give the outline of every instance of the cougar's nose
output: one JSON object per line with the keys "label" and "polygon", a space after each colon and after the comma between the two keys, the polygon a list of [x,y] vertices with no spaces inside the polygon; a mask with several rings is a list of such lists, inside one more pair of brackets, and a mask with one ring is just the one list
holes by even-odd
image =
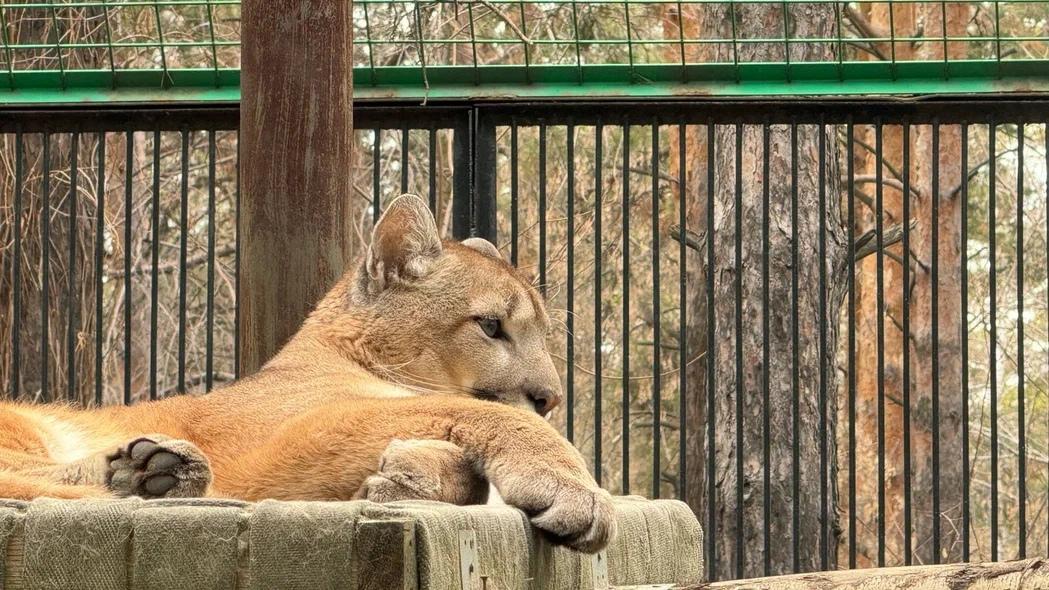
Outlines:
{"label": "cougar's nose", "polygon": [[537,413],[544,416],[561,403],[561,397],[560,393],[550,388],[541,387],[530,390],[527,394]]}

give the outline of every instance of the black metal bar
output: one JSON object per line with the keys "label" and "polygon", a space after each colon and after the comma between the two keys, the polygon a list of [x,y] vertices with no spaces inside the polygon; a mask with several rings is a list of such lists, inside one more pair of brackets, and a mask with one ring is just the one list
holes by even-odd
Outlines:
{"label": "black metal bar", "polygon": [[1018,374],[1017,384],[1018,468],[1017,474],[1019,486],[1017,502],[1018,508],[1018,557],[1025,560],[1027,553],[1026,505],[1027,501],[1026,462],[1027,457],[1026,442],[1025,402],[1024,305],[1024,154],[1025,134],[1024,123],[1018,123],[1016,128],[1017,142],[1017,159],[1016,252],[1017,318],[1017,356],[1016,363]]}
{"label": "black metal bar", "polygon": [[492,119],[479,114],[474,117],[476,124],[475,128],[474,175],[475,180],[473,193],[471,235],[478,236],[493,242],[497,242],[497,203],[496,174],[497,162],[496,128]]}
{"label": "black metal bar", "polygon": [[123,401],[124,405],[129,405],[131,401],[132,353],[132,316],[131,312],[132,296],[131,248],[133,234],[132,229],[133,196],[134,178],[134,131],[126,131],[125,136],[125,188],[124,201],[124,272],[124,316]]}
{"label": "black metal bar", "polygon": [[911,482],[911,426],[910,319],[910,223],[911,217],[910,206],[911,202],[910,185],[910,124],[904,124],[902,128],[902,148],[903,154],[902,171],[902,240],[902,295],[901,299],[903,332],[902,347],[902,381],[903,426],[904,530],[904,565],[911,565],[913,557],[912,489]]}
{"label": "black metal bar", "polygon": [[[623,276],[622,297],[622,394],[621,406],[622,422],[622,494],[628,495],[630,491],[630,368],[629,360],[630,344],[630,213],[630,126],[623,126],[622,197],[622,272]],[[540,142],[540,153],[544,154],[545,143]],[[541,192],[546,182],[541,182]]]}
{"label": "black metal bar", "polygon": [[992,120],[988,125],[989,159],[988,170],[989,178],[988,225],[989,259],[989,296],[990,328],[989,363],[988,368],[990,376],[991,466],[990,480],[991,494],[990,535],[991,561],[998,561],[998,427],[997,336],[997,324],[996,223],[996,174],[997,160],[996,137],[996,122]]}
{"label": "black metal bar", "polygon": [[[566,301],[566,370],[565,374],[566,386],[566,437],[570,442],[574,442],[575,400],[574,381],[575,371],[575,332],[574,328],[575,314],[575,243],[575,127],[570,123],[566,129],[567,197],[567,219],[566,278],[567,282]],[[594,419],[601,419],[598,415]]]}
{"label": "black metal bar", "polygon": [[409,164],[410,142],[410,129],[406,126],[402,126],[401,133],[400,188],[402,194],[409,192]]}
{"label": "black metal bar", "polygon": [[827,257],[826,234],[826,166],[827,150],[825,125],[819,124],[818,152],[819,156],[818,169],[818,203],[819,218],[818,241],[819,256],[817,261],[819,266],[818,274],[819,294],[818,298],[819,312],[819,401],[820,423],[819,427],[820,455],[820,556],[821,570],[826,571],[830,564],[829,539],[830,515],[833,508],[829,503],[828,482],[829,475],[828,442],[828,412],[827,359],[834,356],[828,349],[828,326],[826,261]]}
{"label": "black metal bar", "polygon": [[[706,224],[707,266],[705,270],[707,305],[707,370],[705,391],[707,406],[706,422],[707,426],[707,468],[706,472],[707,494],[707,531],[716,531],[716,491],[715,462],[716,438],[715,349],[716,316],[714,308],[714,246],[716,237],[714,232],[716,155],[715,151],[716,135],[713,121],[706,121],[707,139],[707,185]],[[712,535],[707,535],[707,556],[708,579],[712,582],[717,581],[717,547]]]}
{"label": "black metal bar", "polygon": [[743,148],[743,126],[737,123],[734,128],[735,140],[734,169],[735,182],[734,191],[734,313],[735,381],[735,466],[736,488],[735,492],[736,562],[736,578],[744,578],[745,548],[743,531],[744,519],[744,490],[743,451],[744,447],[743,428],[743,321],[742,305],[743,301],[742,276],[743,270],[742,234],[743,228],[743,189],[742,170]]}
{"label": "black metal bar", "polygon": [[67,399],[74,402],[77,396],[76,341],[79,323],[79,306],[78,289],[80,285],[77,275],[78,178],[79,172],[78,154],[80,133],[75,131],[71,134],[70,143],[69,214],[69,250],[66,304],[67,310],[66,355],[67,353],[66,379]]}
{"label": "black metal bar", "polygon": [[[688,353],[686,329],[688,304],[687,291],[687,254],[685,240],[678,240],[679,270],[679,315],[678,336],[679,350],[678,365],[679,381],[678,386],[679,434],[678,499],[685,499],[688,488],[687,469],[687,428],[688,424],[687,413],[687,379]],[[686,125],[680,124],[678,129],[678,225],[683,230],[687,227],[686,206],[687,155]]]}
{"label": "black metal bar", "polygon": [[187,297],[187,288],[188,222],[189,186],[189,165],[191,134],[190,130],[182,129],[181,134],[181,169],[180,222],[178,300],[178,390],[181,394],[186,392],[186,361]]}
{"label": "black metal bar", "polygon": [[209,130],[207,134],[208,140],[208,203],[207,207],[208,229],[207,258],[207,284],[205,360],[205,391],[212,391],[214,384],[214,350],[215,280],[216,205],[216,162],[217,158],[215,130]]}
{"label": "black metal bar", "polygon": [[[510,149],[511,171],[511,208],[511,264],[516,267],[518,263],[519,219],[519,165],[518,146],[519,142],[518,133],[518,127],[515,121],[511,121],[511,144]],[[600,165],[597,169],[597,174],[600,174]]]}
{"label": "black metal bar", "polygon": [[[602,378],[603,344],[602,255],[602,215],[603,211],[602,198],[603,128],[600,124],[595,129],[594,206],[594,365],[594,476],[598,485],[602,485],[603,409],[603,385]],[[515,124],[513,128],[512,159],[515,178],[514,189],[516,193],[517,137]],[[517,210],[515,201],[513,221],[516,229]],[[514,252],[516,253],[517,234],[515,230],[514,235]]]}
{"label": "black metal bar", "polygon": [[770,349],[770,204],[770,155],[771,129],[769,124],[762,124],[762,227],[761,231],[762,247],[762,369],[762,405],[763,477],[763,528],[764,576],[772,576],[772,567],[771,524],[772,520],[771,495],[771,388],[769,363],[771,358]]}
{"label": "black metal bar", "polygon": [[455,239],[465,239],[471,235],[473,190],[473,175],[472,171],[473,151],[473,111],[457,123],[453,131],[453,191],[451,204],[452,210],[452,234]]}
{"label": "black metal bar", "polygon": [[406,127],[410,129],[426,129],[431,130],[456,128],[465,124],[476,103],[467,102],[444,106],[433,104],[421,105],[382,101],[371,102],[355,101],[353,107],[354,128],[359,129],[378,129],[398,130]]}
{"label": "black metal bar", "polygon": [[94,397],[96,406],[101,406],[103,402],[103,337],[104,333],[103,322],[103,281],[104,277],[105,225],[106,169],[106,148],[107,134],[99,131],[97,139],[97,154],[96,207],[95,211],[96,219],[95,252],[95,317],[95,370]]}
{"label": "black metal bar", "polygon": [[652,387],[653,405],[652,462],[653,467],[652,478],[652,498],[659,498],[661,485],[662,421],[662,365],[661,320],[662,316],[660,296],[660,229],[659,225],[660,209],[659,164],[660,160],[659,129],[659,120],[653,120],[651,131],[651,173],[652,269],[652,292],[655,294],[652,299],[653,313],[653,383]]}
{"label": "black metal bar", "polygon": [[[1035,93],[1005,97],[959,96],[929,97],[919,101],[901,101],[893,97],[761,99],[728,100],[702,97],[607,101],[554,99],[485,104],[485,110],[498,117],[518,115],[520,125],[533,125],[552,116],[574,118],[577,125],[594,124],[606,118],[610,103],[622,121],[641,122],[656,116],[663,120],[673,120],[686,124],[723,123],[763,124],[766,119],[784,121],[794,118],[798,124],[818,124],[822,119],[826,124],[867,123],[889,119],[902,123],[928,123],[937,116],[943,124],[985,121],[988,112],[1008,112],[1018,120],[1044,120],[1044,98]],[[187,126],[220,130],[235,130],[239,121],[239,107],[231,103],[186,103],[164,105],[160,110],[153,104],[101,106],[72,105],[68,107],[4,107],[0,112],[0,132],[42,132],[47,130],[80,128],[82,132],[132,128],[143,130],[177,131]],[[469,100],[422,106],[404,102],[375,100],[354,103],[355,127],[359,129],[440,128],[458,127],[475,103]]]}
{"label": "black metal bar", "polygon": [[855,128],[851,119],[847,125],[846,135],[847,199],[847,211],[849,239],[847,290],[848,305],[847,314],[847,326],[848,402],[848,493],[849,499],[848,540],[849,548],[848,563],[850,569],[855,569],[857,564],[857,543],[856,470],[856,415],[857,390],[856,367],[856,265],[855,261],[856,243],[854,233],[856,225],[855,208],[855,165],[854,160]]}
{"label": "black metal bar", "polygon": [[879,120],[875,125],[876,140],[875,151],[876,177],[876,209],[875,213],[876,231],[876,275],[877,377],[877,397],[878,511],[877,533],[878,547],[877,567],[884,567],[886,550],[885,538],[886,526],[885,451],[885,391],[884,374],[885,364],[884,351],[885,345],[884,322],[885,313],[884,290],[884,259],[883,255],[884,233],[883,172],[884,168],[883,151],[883,126]]}
{"label": "black metal bar", "polygon": [[[654,117],[686,124],[704,124],[708,121],[718,124],[761,124],[768,120],[801,124],[845,124],[850,123],[873,124],[879,121],[891,121],[895,123],[927,124],[937,117],[943,125],[987,120],[987,112],[1007,112],[1018,120],[1043,120],[1045,111],[1044,98],[1034,94],[1025,97],[951,97],[906,101],[885,97],[812,99],[808,98],[736,100],[684,98],[679,99],[632,101],[557,100],[553,102],[531,101],[485,104],[485,112],[499,120],[516,117],[520,125],[554,124],[571,119],[578,125],[590,125],[608,119],[609,107],[614,107],[616,117],[620,124],[645,124]],[[359,108],[355,105],[355,120]]]}
{"label": "black metal bar", "polygon": [[372,180],[372,218],[373,226],[378,220],[381,213],[381,131],[380,128],[373,129]]}
{"label": "black metal bar", "polygon": [[801,395],[800,374],[800,324],[799,248],[798,173],[798,123],[791,120],[790,129],[791,176],[790,181],[791,266],[791,318],[792,348],[791,352],[792,430],[791,437],[792,453],[792,569],[796,574],[801,570],[800,549],[801,512],[800,507],[800,468],[800,399]]}
{"label": "black metal bar", "polygon": [[962,561],[970,561],[970,540],[971,518],[970,495],[969,412],[968,323],[968,258],[967,254],[968,238],[968,193],[969,175],[968,152],[968,125],[961,125],[961,174],[959,202],[960,206],[961,230],[959,250],[959,260],[961,311],[958,320],[961,331],[960,340],[962,413],[961,417],[962,433],[962,515]]}
{"label": "black metal bar", "polygon": [[940,161],[940,127],[938,121],[933,120],[932,131],[931,227],[930,291],[931,295],[931,330],[930,334],[932,349],[931,359],[932,381],[931,393],[932,411],[931,437],[932,447],[932,543],[933,563],[940,563],[940,548],[941,544],[940,531],[941,526],[940,503],[940,406],[939,327],[939,241]]}
{"label": "black metal bar", "polygon": [[240,305],[241,297],[240,283],[241,253],[241,240],[240,207],[241,203],[240,160],[241,155],[240,144],[240,134],[239,130],[234,133],[237,144],[237,160],[235,168],[236,179],[234,213],[234,253],[235,274],[234,279],[234,315],[233,346],[234,378],[238,380],[241,376],[240,330],[241,320],[241,309]]}
{"label": "black metal bar", "polygon": [[41,337],[40,355],[41,373],[41,401],[48,402],[52,400],[49,392],[50,362],[49,330],[50,310],[50,279],[51,239],[50,235],[51,223],[51,148],[50,144],[51,138],[49,133],[44,133],[43,138],[42,155],[43,173],[42,177],[41,240]]}
{"label": "black metal bar", "polygon": [[78,130],[82,133],[132,129],[145,130],[177,130],[187,125],[208,126],[224,129],[236,129],[239,122],[239,107],[234,104],[194,104],[190,103],[159,107],[155,104],[144,103],[140,105],[125,105],[118,107],[91,106],[72,106],[68,107],[50,106],[44,108],[29,106],[20,107],[8,106],[0,108],[0,133],[15,132],[40,133]]}
{"label": "black metal bar", "polygon": [[546,223],[547,209],[547,129],[546,125],[539,125],[538,163],[539,182],[538,211],[539,220],[538,225],[539,237],[538,241],[539,289],[543,297],[547,297],[547,278],[546,274],[547,244]]}
{"label": "black metal bar", "polygon": [[436,130],[430,129],[428,132],[428,152],[429,156],[428,161],[428,173],[429,191],[428,195],[429,201],[429,208],[436,218],[438,214],[437,207],[437,160],[438,156],[437,153]]}
{"label": "black metal bar", "polygon": [[150,327],[150,359],[149,396],[151,400],[156,400],[158,391],[158,328],[159,306],[159,274],[160,224],[160,207],[161,161],[160,152],[161,134],[159,130],[154,132],[153,139],[153,182],[151,228],[151,284]]}
{"label": "black metal bar", "polygon": [[13,229],[12,296],[12,321],[11,344],[12,349],[11,364],[10,399],[15,400],[20,398],[21,370],[21,328],[23,311],[21,302],[22,286],[21,270],[22,254],[22,201],[24,189],[24,141],[22,132],[19,128],[15,136],[15,163]]}

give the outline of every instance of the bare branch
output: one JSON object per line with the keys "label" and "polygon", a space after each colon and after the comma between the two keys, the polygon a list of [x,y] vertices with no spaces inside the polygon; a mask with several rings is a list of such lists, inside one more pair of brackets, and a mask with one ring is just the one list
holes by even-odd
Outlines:
{"label": "bare branch", "polygon": [[493,4],[487,0],[473,0],[474,2],[487,8],[509,27],[522,42],[528,45],[532,45],[534,42],[505,14],[501,11]]}
{"label": "bare branch", "polygon": [[[172,261],[157,265],[157,275],[168,274],[178,271],[180,265],[178,261]],[[186,269],[197,266],[208,262],[208,254],[203,254],[187,258],[186,263]],[[136,267],[131,270],[131,276],[138,276],[152,274],[152,265],[142,265]],[[235,253],[235,247],[228,246],[215,251],[215,258],[225,257]],[[121,279],[125,277],[125,273],[122,269],[116,271],[108,272],[105,276],[109,279]]]}
{"label": "bare branch", "polygon": [[706,239],[705,236],[684,228],[674,223],[669,229],[671,238],[680,243],[683,239],[686,246],[698,252],[704,252]]}
{"label": "bare branch", "polygon": [[[853,179],[854,184],[876,184],[878,181],[876,175],[856,175]],[[904,187],[902,182],[894,178],[882,178],[881,182],[883,186],[888,186],[896,189],[902,192]],[[921,198],[921,194],[913,185],[909,187],[911,194],[918,198]],[[840,180],[844,183],[848,183],[848,178],[844,177]]]}
{"label": "bare branch", "polygon": [[[878,248],[877,239],[877,231],[872,229],[857,238],[855,242],[855,253],[854,260],[859,261],[868,256],[877,252]],[[903,223],[894,225],[883,231],[882,247],[886,248],[901,241],[903,236]],[[912,220],[909,227],[912,231],[917,227],[917,220]]]}

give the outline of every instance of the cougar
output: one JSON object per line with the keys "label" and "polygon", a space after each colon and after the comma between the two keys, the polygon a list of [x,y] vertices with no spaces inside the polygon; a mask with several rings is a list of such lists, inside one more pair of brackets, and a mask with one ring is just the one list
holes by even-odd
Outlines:
{"label": "cougar", "polygon": [[561,402],[560,380],[544,343],[551,323],[537,291],[486,240],[441,241],[432,215],[420,198],[405,194],[391,202],[375,227],[364,259],[334,286],[281,351],[255,374],[203,396],[181,396],[124,407],[80,409],[57,405],[0,404],[0,496],[19,499],[139,496],[144,498],[209,496],[256,500],[428,499],[462,504],[484,502],[490,482],[505,503],[523,509],[533,524],[561,544],[586,552],[601,550],[616,532],[611,497],[592,479],[580,454],[542,417]]}

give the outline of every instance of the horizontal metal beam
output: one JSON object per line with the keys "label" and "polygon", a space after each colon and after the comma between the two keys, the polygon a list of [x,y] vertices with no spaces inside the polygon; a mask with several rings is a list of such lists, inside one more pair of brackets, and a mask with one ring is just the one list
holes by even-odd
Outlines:
{"label": "horizontal metal beam", "polygon": [[[190,102],[168,104],[144,103],[116,104],[95,103],[64,105],[0,105],[0,132],[42,132],[150,130],[173,131],[188,129],[234,130],[239,127],[239,102]],[[354,105],[354,127],[361,130],[378,129],[388,130],[413,129],[450,129],[462,124],[470,110],[468,105],[422,106],[388,102]]]}
{"label": "horizontal metal beam", "polygon": [[678,99],[634,101],[557,101],[555,109],[549,101],[521,101],[486,104],[479,111],[488,124],[509,125],[511,121],[518,125],[650,125],[653,121],[668,125],[737,124],[870,124],[883,123],[887,125],[940,123],[947,124],[969,123],[974,124],[1049,121],[1049,96],[1034,94],[992,97],[968,95],[948,97],[943,96],[916,98],[880,97],[804,99],[800,98]]}
{"label": "horizontal metal beam", "polygon": [[239,125],[239,104],[235,102],[185,102],[174,104],[153,104],[145,103],[124,105],[112,104],[84,104],[71,106],[53,105],[8,106],[0,105],[0,132],[60,132],[77,131],[86,132],[142,130],[174,131],[188,129],[236,130]]}
{"label": "horizontal metal beam", "polygon": [[[797,98],[671,98],[638,100],[542,100],[475,103],[469,101],[423,106],[404,101],[376,101],[354,104],[354,127],[359,130],[440,129],[463,128],[474,107],[486,125],[606,125],[695,124],[839,124],[843,123],[896,125],[904,123],[927,124],[1049,122],[1049,97],[1042,95],[970,96],[913,98],[883,97],[803,99]],[[202,102],[167,105],[81,105],[49,108],[0,106],[0,132],[41,132],[205,129],[230,130],[238,128],[239,104]]]}

